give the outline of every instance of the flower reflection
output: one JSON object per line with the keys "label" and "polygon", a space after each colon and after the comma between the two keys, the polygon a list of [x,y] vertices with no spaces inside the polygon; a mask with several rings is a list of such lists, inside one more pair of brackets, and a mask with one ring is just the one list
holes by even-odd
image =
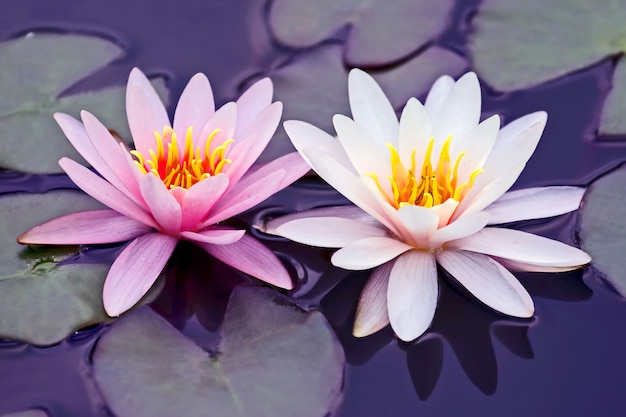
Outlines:
{"label": "flower reflection", "polygon": [[549,217],[569,212],[578,208],[584,189],[576,187],[544,187],[507,192],[519,176],[536,147],[546,123],[545,112],[533,113],[516,120],[501,129],[498,115],[480,122],[481,92],[476,74],[468,73],[456,81],[447,76],[438,78],[423,105],[414,97],[407,102],[399,122],[391,105],[376,82],[362,70],[352,70],[349,77],[349,97],[354,120],[338,114],[333,120],[338,140],[309,124],[298,121],[285,122],[285,128],[294,145],[320,176],[356,205],[352,207],[332,207],[293,214],[264,224],[265,230],[305,244],[339,249],[332,257],[332,264],[348,270],[375,269],[361,296],[354,327],[354,335],[366,337],[389,324],[401,340],[411,341],[423,334],[432,322],[438,297],[437,264],[444,268],[474,296],[488,306],[510,316],[528,318],[534,314],[533,302],[526,290],[505,267],[518,270],[551,272],[576,269],[591,261],[586,253],[557,241],[516,230],[488,226],[522,220]]}
{"label": "flower reflection", "polygon": [[[528,337],[529,328],[535,323],[505,317],[483,308],[472,302],[465,296],[466,289],[459,285],[453,285],[444,279],[441,286],[439,305],[430,330],[416,341],[411,343],[400,342],[399,347],[406,352],[406,364],[416,393],[420,399],[425,400],[433,393],[443,368],[444,346],[449,344],[465,374],[480,391],[488,396],[496,392],[498,377],[498,365],[494,345],[494,338],[512,354],[523,359],[534,359],[534,353]],[[363,338],[352,336],[352,326],[358,301],[357,295],[366,283],[367,274],[356,272],[340,283],[328,293],[321,303],[330,322],[334,326],[343,345],[348,363],[354,366],[369,367],[368,362],[393,341],[393,332],[389,326],[374,334]],[[521,280],[529,289],[532,295],[563,301],[581,301],[591,298],[592,291],[583,283],[581,270],[552,275],[549,279],[543,273],[519,274]]]}
{"label": "flower reflection", "polygon": [[82,123],[65,114],[56,114],[55,118],[72,144],[102,177],[68,158],[62,158],[59,163],[72,180],[84,191],[111,209],[77,213],[55,219],[34,228],[19,237],[19,242],[26,244],[99,244],[132,240],[113,263],[106,279],[103,291],[104,307],[109,315],[116,316],[131,308],[151,287],[180,240],[192,241],[213,256],[234,267],[278,287],[292,288],[291,279],[282,264],[272,252],[242,230],[222,226],[221,222],[254,206],[303,175],[309,168],[295,152],[250,171],[251,166],[266,146],[278,124],[283,110],[280,102],[272,103],[272,82],[265,78],[252,86],[235,102],[230,102],[215,111],[211,86],[204,74],[197,74],[189,82],[178,103],[172,125],[159,97],[143,73],[135,68],[128,79],[126,102],[128,120],[136,149],[129,152],[93,115],[85,111],[81,113]]}

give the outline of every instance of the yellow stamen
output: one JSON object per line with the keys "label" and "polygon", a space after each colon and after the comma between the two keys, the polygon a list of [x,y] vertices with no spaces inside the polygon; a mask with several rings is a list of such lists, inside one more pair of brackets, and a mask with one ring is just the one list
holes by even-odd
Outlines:
{"label": "yellow stamen", "polygon": [[404,165],[396,148],[390,143],[385,143],[390,153],[390,168],[391,174],[388,178],[390,186],[387,190],[383,188],[377,175],[373,173],[365,174],[373,179],[379,191],[389,203],[397,209],[410,204],[428,207],[439,205],[451,198],[458,201],[462,200],[472,187],[476,178],[483,170],[479,169],[472,172],[465,182],[460,185],[459,170],[460,163],[466,152],[460,153],[454,160],[450,152],[452,140],[452,136],[448,136],[441,147],[438,158],[434,164],[432,156],[435,141],[433,137],[429,141],[422,164],[418,173],[416,163],[416,149],[411,153],[410,170]]}
{"label": "yellow stamen", "polygon": [[154,131],[155,147],[147,151],[148,159],[139,151],[134,150],[129,152],[135,157],[135,163],[143,174],[151,174],[159,177],[168,188],[182,187],[189,188],[198,182],[211,176],[221,173],[226,165],[232,163],[231,159],[225,157],[229,147],[235,140],[229,139],[212,149],[211,144],[215,136],[219,133],[219,129],[215,129],[206,139],[205,143],[194,148],[193,135],[193,130],[191,126],[186,129],[184,146],[182,153],[179,148],[177,135],[170,126],[165,126],[162,132]]}

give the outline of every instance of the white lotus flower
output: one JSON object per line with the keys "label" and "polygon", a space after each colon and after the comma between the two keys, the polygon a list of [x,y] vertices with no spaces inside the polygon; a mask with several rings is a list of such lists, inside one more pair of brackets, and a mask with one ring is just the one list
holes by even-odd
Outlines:
{"label": "white lotus flower", "polygon": [[340,249],[331,258],[335,266],[351,270],[375,269],[360,298],[354,330],[355,336],[366,336],[390,324],[400,339],[410,341],[424,333],[432,321],[438,297],[437,262],[483,304],[510,316],[526,318],[534,314],[533,301],[525,289],[505,267],[519,270],[550,272],[576,269],[591,261],[585,252],[557,241],[512,229],[488,227],[495,224],[554,216],[578,209],[584,189],[576,187],[546,187],[507,192],[517,179],[535,149],[546,124],[546,112],[536,112],[520,118],[500,129],[500,118],[496,115],[480,122],[481,93],[475,73],[467,73],[457,81],[445,75],[435,82],[424,104],[413,97],[407,102],[399,122],[390,103],[377,83],[362,70],[352,70],[349,77],[349,99],[354,120],[338,114],[333,119],[338,139],[303,121],[287,121],[285,128],[296,148],[318,174],[357,206],[323,208],[294,214],[268,222],[260,229],[309,245]]}

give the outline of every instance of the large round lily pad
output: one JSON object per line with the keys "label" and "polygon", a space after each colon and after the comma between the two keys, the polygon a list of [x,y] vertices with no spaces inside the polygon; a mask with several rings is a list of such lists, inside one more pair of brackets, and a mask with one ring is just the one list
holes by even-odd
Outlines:
{"label": "large round lily pad", "polygon": [[77,252],[75,247],[56,248],[46,247],[31,248],[16,243],[16,237],[33,226],[60,215],[82,210],[101,209],[102,205],[84,194],[73,191],[55,191],[44,194],[13,194],[0,197],[0,241],[3,249],[0,253],[0,337],[21,340],[40,345],[53,344],[63,339],[77,329],[92,324],[109,320],[102,306],[102,288],[108,267],[103,265],[77,264],[56,264]]}
{"label": "large round lily pad", "polygon": [[[332,117],[336,114],[350,114],[348,95],[348,71],[342,63],[342,48],[338,45],[325,45],[297,56],[291,63],[268,74],[274,82],[276,99],[284,103],[283,120],[304,120],[330,133],[334,131],[332,127]],[[432,47],[416,57],[390,70],[374,72],[372,76],[379,82],[387,94],[395,109],[401,109],[409,98],[425,93],[437,77],[444,74],[457,75],[466,67],[465,61],[451,51],[436,47]],[[295,150],[281,126],[261,157],[261,161],[267,161]]]}
{"label": "large round lily pad", "polygon": [[[87,110],[96,115],[107,127],[116,131],[127,140],[131,140],[125,113],[125,87],[117,86],[94,92],[85,92],[67,96],[63,93],[70,87],[120,56],[122,52],[118,46],[106,40],[90,36],[51,34],[32,34],[25,37],[0,43],[0,167],[35,173],[55,173],[62,172],[57,162],[63,155],[84,162],[65,137],[52,117],[53,112],[62,112],[78,117],[81,110]],[[167,97],[167,91],[161,78],[153,82],[162,97]]]}
{"label": "large round lily pad", "polygon": [[336,32],[345,26],[349,26],[349,32],[346,48],[346,60],[352,65],[365,65],[389,63],[403,57],[420,48],[439,34],[447,24],[447,17],[454,3],[450,0],[398,0],[391,2],[380,0],[274,0],[270,10],[270,26],[279,42],[292,47],[309,47],[331,37]]}
{"label": "large round lily pad", "polygon": [[603,274],[604,278],[622,295],[626,297],[626,215],[624,208],[626,197],[626,165],[621,167],[601,177],[589,186],[584,198],[579,214],[579,236],[582,249],[589,253],[592,259],[592,266]]}
{"label": "large round lily pad", "polygon": [[340,399],[344,364],[343,351],[327,321],[319,312],[307,313],[292,305],[287,298],[266,288],[240,287],[234,291],[228,306],[222,329],[218,351],[210,354],[185,337],[149,308],[138,309],[119,320],[97,343],[93,356],[93,364],[97,383],[106,401],[114,413],[120,417],[182,416],[189,417],[213,415],[223,417],[274,417],[322,417],[333,412]]}
{"label": "large round lily pad", "polygon": [[[470,50],[475,67],[482,79],[498,90],[511,91],[537,85],[591,65],[605,58],[626,52],[626,36],[623,27],[626,20],[626,2],[622,0],[601,0],[597,1],[575,0],[484,0],[473,22],[474,30],[470,38]],[[599,131],[604,134],[626,134],[626,119],[623,115],[626,108],[626,72],[621,61],[615,73],[613,89],[605,105]]]}

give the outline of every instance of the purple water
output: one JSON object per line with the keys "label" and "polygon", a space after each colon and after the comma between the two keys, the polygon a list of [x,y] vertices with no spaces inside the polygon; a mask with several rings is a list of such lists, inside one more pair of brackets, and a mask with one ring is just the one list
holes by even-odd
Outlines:
{"label": "purple water", "polygon": [[[620,416],[626,404],[622,388],[626,382],[626,333],[621,330],[622,317],[626,316],[625,302],[590,270],[561,274],[517,274],[536,302],[536,316],[531,321],[508,319],[479,305],[462,291],[442,280],[440,301],[432,330],[413,344],[396,342],[389,328],[362,340],[349,335],[358,293],[368,274],[350,273],[329,267],[329,250],[311,248],[256,234],[282,257],[302,283],[293,293],[304,306],[320,306],[338,332],[348,359],[344,400],[337,417],[434,415],[537,416]],[[264,3],[253,0],[234,2],[186,1],[183,7],[171,1],[138,0],[91,2],[80,0],[21,0],[0,12],[0,41],[34,30],[75,31],[101,35],[122,44],[128,54],[78,85],[74,89],[124,83],[130,69],[137,65],[150,75],[166,74],[172,97],[178,97],[189,77],[199,71],[207,73],[215,89],[218,105],[230,99],[247,77],[264,69],[272,59],[288,53],[277,47],[268,56],[259,19]],[[623,141],[593,139],[603,100],[609,90],[613,64],[608,60],[591,68],[534,89],[501,96],[484,87],[484,114],[500,113],[507,122],[532,111],[545,110],[549,113],[548,126],[537,149],[515,187],[562,184],[582,186],[626,159]],[[37,407],[45,408],[52,417],[112,416],[90,379],[89,352],[102,327],[85,330],[56,346],[41,349],[7,342],[0,344],[0,415]],[[234,221],[248,224],[262,217],[322,205],[344,203],[344,199],[318,181],[305,179]],[[0,175],[0,192],[40,192],[55,188],[72,186],[65,176],[39,176],[2,171]],[[155,307],[182,328],[189,289],[172,277]],[[464,53],[468,20],[475,5],[473,1],[458,7],[439,43]],[[554,220],[523,225],[522,229],[574,243],[575,213]],[[208,327],[219,325],[220,305],[212,311],[202,311],[185,329],[186,334],[202,343],[200,322]],[[242,279],[215,262],[212,267],[230,276],[225,282],[204,283],[199,290],[211,294],[227,294],[230,284]],[[82,254],[99,258],[113,258],[116,248]]]}

